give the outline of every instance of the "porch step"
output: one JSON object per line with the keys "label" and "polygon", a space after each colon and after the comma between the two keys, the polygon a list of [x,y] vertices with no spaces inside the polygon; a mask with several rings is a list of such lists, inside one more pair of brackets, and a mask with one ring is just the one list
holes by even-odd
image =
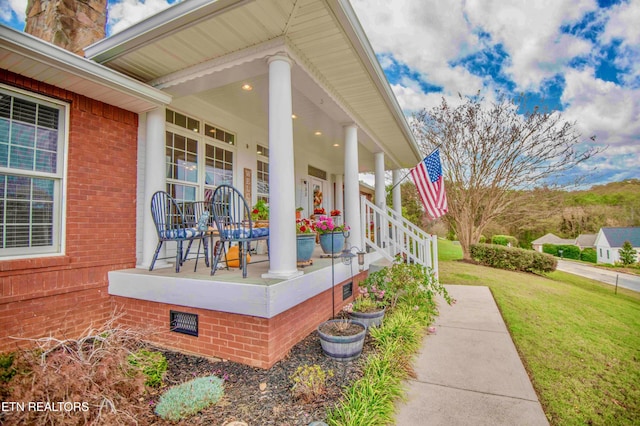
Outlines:
{"label": "porch step", "polygon": [[386,267],[388,267],[392,266],[393,262],[385,258],[381,258],[373,262],[369,265],[369,274],[380,270]]}

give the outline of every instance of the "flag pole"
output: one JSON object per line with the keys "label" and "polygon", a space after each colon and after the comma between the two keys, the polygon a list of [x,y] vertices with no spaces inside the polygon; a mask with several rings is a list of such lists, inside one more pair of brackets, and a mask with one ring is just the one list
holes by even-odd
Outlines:
{"label": "flag pole", "polygon": [[[408,171],[401,179],[385,192],[389,193],[390,192],[397,186],[405,179],[408,177],[411,172],[411,170]],[[424,157],[423,158],[421,161],[424,161],[424,158],[426,158],[433,154],[433,153],[441,147],[441,144],[438,144],[429,154]]]}

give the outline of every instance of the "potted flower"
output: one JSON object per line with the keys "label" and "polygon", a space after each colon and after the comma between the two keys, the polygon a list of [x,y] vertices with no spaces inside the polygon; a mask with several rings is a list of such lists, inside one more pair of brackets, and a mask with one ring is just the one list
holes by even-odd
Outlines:
{"label": "potted flower", "polygon": [[315,245],[316,234],[310,220],[306,219],[297,219],[296,222],[297,246],[297,262],[308,262],[312,255]]}
{"label": "potted flower", "polygon": [[259,199],[253,207],[251,214],[252,221],[256,223],[256,227],[258,227],[266,222],[268,227],[269,211],[269,207],[266,201]]}
{"label": "potted flower", "polygon": [[301,219],[302,217],[302,211],[305,209],[302,207],[297,207],[296,210],[296,220]]}
{"label": "potted flower", "polygon": [[334,255],[341,252],[344,246],[345,241],[345,237],[344,233],[350,229],[347,225],[337,225],[332,217],[324,215],[321,215],[315,223],[315,229],[319,236],[319,241],[324,253]]}
{"label": "potted flower", "polygon": [[349,361],[358,358],[362,351],[367,329],[366,325],[361,322],[349,319],[331,319],[320,324],[317,329],[323,351],[330,358],[340,361]]}
{"label": "potted flower", "polygon": [[389,299],[389,292],[383,288],[378,288],[374,282],[365,280],[359,288],[359,297],[352,303],[347,304],[343,309],[347,312],[350,318],[364,323],[367,327],[378,327],[382,322]]}

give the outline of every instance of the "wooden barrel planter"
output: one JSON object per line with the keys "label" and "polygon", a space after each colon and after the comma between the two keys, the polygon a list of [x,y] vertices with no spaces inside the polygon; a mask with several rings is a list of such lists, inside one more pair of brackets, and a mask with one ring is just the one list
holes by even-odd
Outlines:
{"label": "wooden barrel planter", "polygon": [[331,330],[337,325],[345,322],[345,320],[329,320],[319,325],[317,329],[323,351],[330,358],[340,361],[350,361],[358,358],[361,354],[363,347],[367,329],[366,325],[359,321],[351,320],[347,320],[351,325],[352,334],[343,335],[339,335]]}
{"label": "wooden barrel planter", "polygon": [[384,307],[381,311],[367,312],[350,312],[349,315],[351,319],[358,321],[364,324],[367,328],[372,327],[377,327],[381,324],[384,317],[385,311]]}

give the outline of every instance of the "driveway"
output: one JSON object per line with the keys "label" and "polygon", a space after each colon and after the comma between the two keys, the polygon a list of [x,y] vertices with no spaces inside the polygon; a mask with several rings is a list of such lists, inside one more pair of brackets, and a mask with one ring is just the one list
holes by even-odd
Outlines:
{"label": "driveway", "polygon": [[616,282],[616,277],[618,277],[618,287],[629,289],[635,291],[640,292],[640,276],[616,272],[598,268],[580,263],[563,260],[558,259],[558,265],[557,269],[566,272],[585,277],[615,286]]}

